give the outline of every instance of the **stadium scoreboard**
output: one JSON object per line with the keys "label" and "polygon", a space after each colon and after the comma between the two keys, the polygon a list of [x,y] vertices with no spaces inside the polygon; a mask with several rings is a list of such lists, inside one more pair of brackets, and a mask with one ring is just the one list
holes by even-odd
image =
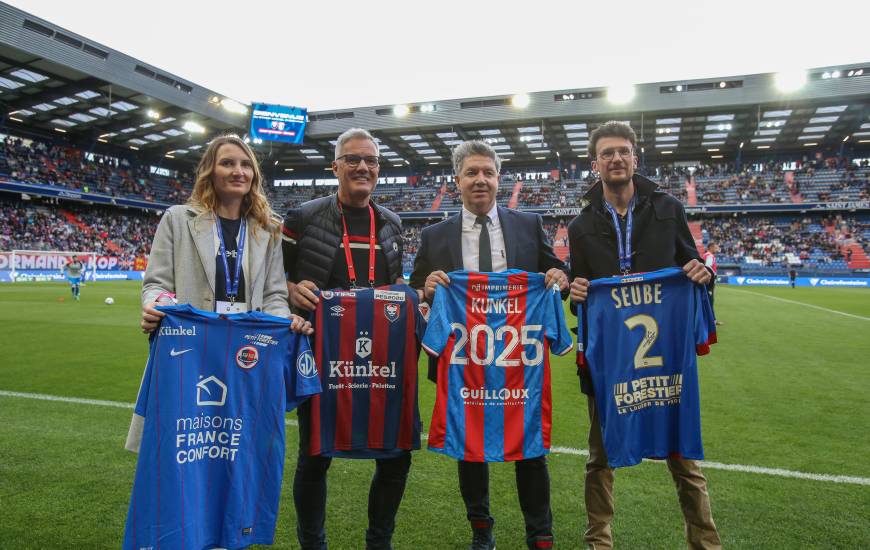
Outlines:
{"label": "stadium scoreboard", "polygon": [[307,120],[307,109],[298,107],[266,104],[262,103],[254,103],[251,110],[250,133],[252,139],[257,139],[294,144],[302,144]]}

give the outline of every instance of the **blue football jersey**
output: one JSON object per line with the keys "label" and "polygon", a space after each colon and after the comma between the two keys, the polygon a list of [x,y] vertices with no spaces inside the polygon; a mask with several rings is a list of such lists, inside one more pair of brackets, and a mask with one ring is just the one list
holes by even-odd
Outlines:
{"label": "blue football jersey", "polygon": [[310,455],[350,458],[389,458],[420,447],[421,420],[419,415],[417,374],[420,344],[425,328],[423,316],[418,310],[418,293],[406,285],[389,285],[384,287],[344,290],[326,290],[320,293],[320,301],[313,316],[316,363],[321,366],[322,393],[312,398],[310,404],[310,435],[307,448]]}
{"label": "blue football jersey", "polygon": [[572,338],[566,326],[559,291],[544,287],[544,274],[511,270],[500,273],[450,272],[450,286],[437,288],[423,345],[431,355],[439,355],[436,400],[431,423],[427,448],[466,461],[514,461],[545,455],[550,449],[551,420],[550,349],[561,356],[573,348]]}
{"label": "blue football jersey", "polygon": [[699,392],[696,355],[709,353],[709,345],[716,342],[715,323],[706,288],[691,282],[679,268],[668,268],[648,273],[591,280],[588,297],[579,318],[578,343],[578,363],[581,368],[588,368],[592,381],[608,463],[612,467],[632,466],[644,458],[662,458],[674,454],[690,459],[704,459],[701,435]]}
{"label": "blue football jersey", "polygon": [[293,409],[309,396],[320,392],[320,383],[314,357],[306,337],[290,331],[290,321],[257,312],[224,315],[197,310],[188,305],[158,308],[167,313],[151,339],[150,353],[134,413],[145,420],[124,537],[123,549],[238,549],[254,544],[269,544],[273,541],[285,452],[285,412]]}

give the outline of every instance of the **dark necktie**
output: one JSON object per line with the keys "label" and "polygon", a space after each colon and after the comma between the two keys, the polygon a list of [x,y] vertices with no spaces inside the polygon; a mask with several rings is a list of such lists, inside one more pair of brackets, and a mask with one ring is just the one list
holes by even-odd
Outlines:
{"label": "dark necktie", "polygon": [[477,224],[481,225],[481,229],[479,241],[479,272],[492,272],[492,254],[491,250],[490,237],[487,224],[489,223],[490,218],[486,216],[477,216],[476,221]]}

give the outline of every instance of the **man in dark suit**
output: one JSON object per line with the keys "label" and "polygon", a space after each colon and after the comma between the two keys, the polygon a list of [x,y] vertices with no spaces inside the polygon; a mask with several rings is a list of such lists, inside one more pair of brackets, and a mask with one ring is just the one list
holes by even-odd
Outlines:
{"label": "man in dark suit", "polygon": [[[495,272],[513,269],[544,273],[547,287],[555,283],[564,291],[569,286],[564,263],[557,258],[545,233],[541,216],[500,207],[496,205],[501,160],[489,144],[481,141],[468,141],[456,147],[453,156],[456,184],[463,201],[462,211],[437,224],[424,228],[410,283],[413,288],[422,289],[425,299],[431,303],[437,285],[448,285],[450,281],[447,272],[460,269]],[[525,522],[528,548],[550,548],[553,542],[549,476],[545,456],[515,462],[518,495]],[[458,461],[460,489],[474,535],[470,550],[490,550],[496,547],[492,531],[493,520],[489,510],[489,483],[487,463]],[[429,379],[436,382],[436,362],[430,358]]]}

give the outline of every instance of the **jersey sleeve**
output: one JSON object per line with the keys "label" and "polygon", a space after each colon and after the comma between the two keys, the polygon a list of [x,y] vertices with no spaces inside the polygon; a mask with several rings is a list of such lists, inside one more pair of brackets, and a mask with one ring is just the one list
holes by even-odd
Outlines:
{"label": "jersey sleeve", "polygon": [[291,340],[289,348],[288,360],[285,366],[286,411],[292,411],[312,395],[321,393],[322,389],[319,375],[308,337],[294,332],[290,335]]}
{"label": "jersey sleeve", "polygon": [[437,285],[431,311],[422,344],[427,353],[434,356],[440,355],[446,345],[451,332],[450,323],[448,322],[447,309],[447,302],[449,298],[449,292],[447,288]]}
{"label": "jersey sleeve", "polygon": [[562,299],[557,287],[549,289],[545,289],[548,304],[546,309],[545,328],[545,334],[550,343],[550,348],[552,352],[558,355],[564,355],[571,351],[573,347],[573,341],[565,319]]}
{"label": "jersey sleeve", "polygon": [[709,301],[709,297],[704,287],[697,284],[692,284],[694,296],[695,311],[694,312],[694,333],[697,355],[707,355],[710,351],[710,345],[717,342],[715,319],[713,311]]}

